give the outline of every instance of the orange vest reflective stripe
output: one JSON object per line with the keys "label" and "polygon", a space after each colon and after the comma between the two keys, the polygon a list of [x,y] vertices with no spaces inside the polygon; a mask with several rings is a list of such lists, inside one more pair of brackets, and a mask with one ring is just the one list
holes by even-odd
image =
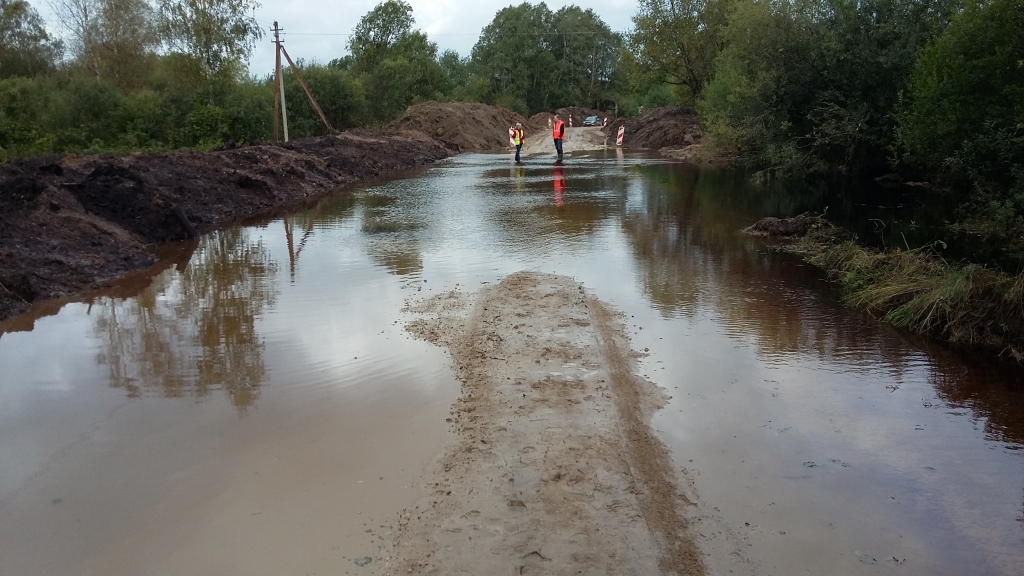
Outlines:
{"label": "orange vest reflective stripe", "polygon": [[564,123],[560,118],[554,123],[553,130],[553,138],[558,139],[564,137],[560,133],[561,129],[564,125]]}
{"label": "orange vest reflective stripe", "polygon": [[523,144],[525,136],[524,131],[520,129],[516,129],[514,132],[513,139],[514,144],[519,145]]}

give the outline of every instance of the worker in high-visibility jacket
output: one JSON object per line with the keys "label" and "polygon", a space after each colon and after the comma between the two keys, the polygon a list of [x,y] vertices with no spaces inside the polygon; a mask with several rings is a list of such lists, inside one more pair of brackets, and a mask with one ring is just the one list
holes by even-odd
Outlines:
{"label": "worker in high-visibility jacket", "polygon": [[558,158],[561,159],[563,154],[563,144],[565,129],[565,123],[557,116],[555,116],[553,125],[552,134]]}
{"label": "worker in high-visibility jacket", "polygon": [[515,163],[519,164],[522,163],[520,159],[520,153],[525,139],[525,135],[522,124],[517,122],[513,132],[513,142],[515,146],[516,153],[515,154]]}

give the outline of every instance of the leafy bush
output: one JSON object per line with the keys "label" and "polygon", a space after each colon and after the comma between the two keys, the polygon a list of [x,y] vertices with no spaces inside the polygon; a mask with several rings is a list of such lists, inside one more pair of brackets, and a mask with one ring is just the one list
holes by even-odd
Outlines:
{"label": "leafy bush", "polygon": [[723,35],[726,45],[715,61],[715,72],[698,105],[712,138],[730,141],[752,163],[770,172],[792,176],[816,172],[855,173],[878,173],[887,169],[887,152],[896,136],[893,114],[919,52],[955,5],[955,0],[944,0],[926,5],[910,0],[766,0],[737,0]]}
{"label": "leafy bush", "polygon": [[1012,261],[1019,267],[1024,261],[1024,33],[1024,5],[1018,0],[975,0],[952,19],[947,29],[924,50],[912,76],[907,99],[899,117],[899,140],[904,162],[925,174],[937,174],[965,193],[964,219],[959,228],[964,231],[980,234],[991,242],[1003,244]]}
{"label": "leafy bush", "polygon": [[210,150],[223,146],[225,135],[227,131],[227,124],[225,120],[223,111],[220,107],[209,105],[198,105],[190,112],[187,119],[186,134],[189,143],[199,149],[204,150]]}

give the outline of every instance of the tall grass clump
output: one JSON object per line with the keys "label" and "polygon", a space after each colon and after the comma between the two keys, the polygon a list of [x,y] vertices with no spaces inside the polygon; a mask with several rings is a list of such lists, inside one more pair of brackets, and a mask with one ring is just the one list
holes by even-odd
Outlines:
{"label": "tall grass clump", "polygon": [[866,311],[897,327],[921,334],[936,336],[953,343],[998,348],[1017,360],[1024,360],[1024,273],[1014,276],[976,264],[949,262],[939,256],[931,246],[910,250],[879,251],[857,245],[854,241],[828,243],[824,235],[813,230],[792,248],[804,254],[808,261],[826,271],[829,279],[839,285],[848,304]]}

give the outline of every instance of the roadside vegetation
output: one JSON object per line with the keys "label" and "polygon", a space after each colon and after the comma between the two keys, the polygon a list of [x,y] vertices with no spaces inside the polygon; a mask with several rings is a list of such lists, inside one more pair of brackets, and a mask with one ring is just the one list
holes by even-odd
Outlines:
{"label": "roadside vegetation", "polygon": [[[898,179],[920,181],[955,197],[961,209],[950,217],[948,242],[969,234],[1001,249],[1001,256],[989,263],[1015,273],[1024,270],[1024,34],[1024,0],[710,0],[704,1],[642,0],[637,34],[638,52],[653,62],[676,62],[664,76],[688,94],[700,113],[709,146],[737,150],[740,162],[761,182],[813,178],[873,178],[896,172]],[[673,35],[664,30],[679,31],[673,44],[663,40]]]}
{"label": "roadside vegetation", "polygon": [[[257,41],[267,41],[269,32],[252,17],[259,4],[252,0],[52,0],[62,29],[47,31],[36,9],[26,0],[0,0],[0,161],[36,155],[89,152],[120,152],[184,148],[213,149],[227,145],[269,140],[272,135],[273,73],[250,75],[246,63]],[[441,51],[416,25],[411,5],[401,0],[386,0],[363,16],[353,31],[346,52],[326,61],[297,60],[298,68],[334,129],[384,125],[401,115],[409,105],[431,100],[479,102],[500,105],[524,115],[571,105],[614,109],[619,91],[623,39],[593,12],[571,5],[552,12],[545,4],[510,6],[499,11],[482,33],[470,56]],[[286,64],[283,71],[291,137],[323,135],[327,133]],[[640,99],[622,112],[633,112],[647,101]],[[652,104],[673,102],[663,94]]]}
{"label": "roadside vegetation", "polygon": [[[882,178],[895,185],[912,180],[925,204],[942,194],[960,208],[949,214],[944,232],[922,245],[878,250],[860,245],[822,219],[794,246],[839,285],[847,302],[902,328],[959,343],[996,346],[1021,361],[1024,342],[1024,33],[1024,0],[641,0],[631,47],[643,64],[699,110],[707,148],[737,152],[737,163],[768,189],[810,179],[825,182]],[[950,253],[973,253],[972,261],[950,258]],[[946,250],[969,243],[982,250]]]}
{"label": "roadside vegetation", "polygon": [[822,216],[805,214],[791,219],[765,219],[747,230],[756,235],[796,238],[795,243],[784,245],[783,249],[800,254],[827,273],[828,278],[838,286],[846,303],[853,307],[862,309],[894,326],[955,344],[991,349],[1018,361],[1024,361],[1024,273],[1010,274],[981,264],[946,260],[941,253],[941,243],[916,248],[880,250],[858,244],[849,233],[839,228]]}

